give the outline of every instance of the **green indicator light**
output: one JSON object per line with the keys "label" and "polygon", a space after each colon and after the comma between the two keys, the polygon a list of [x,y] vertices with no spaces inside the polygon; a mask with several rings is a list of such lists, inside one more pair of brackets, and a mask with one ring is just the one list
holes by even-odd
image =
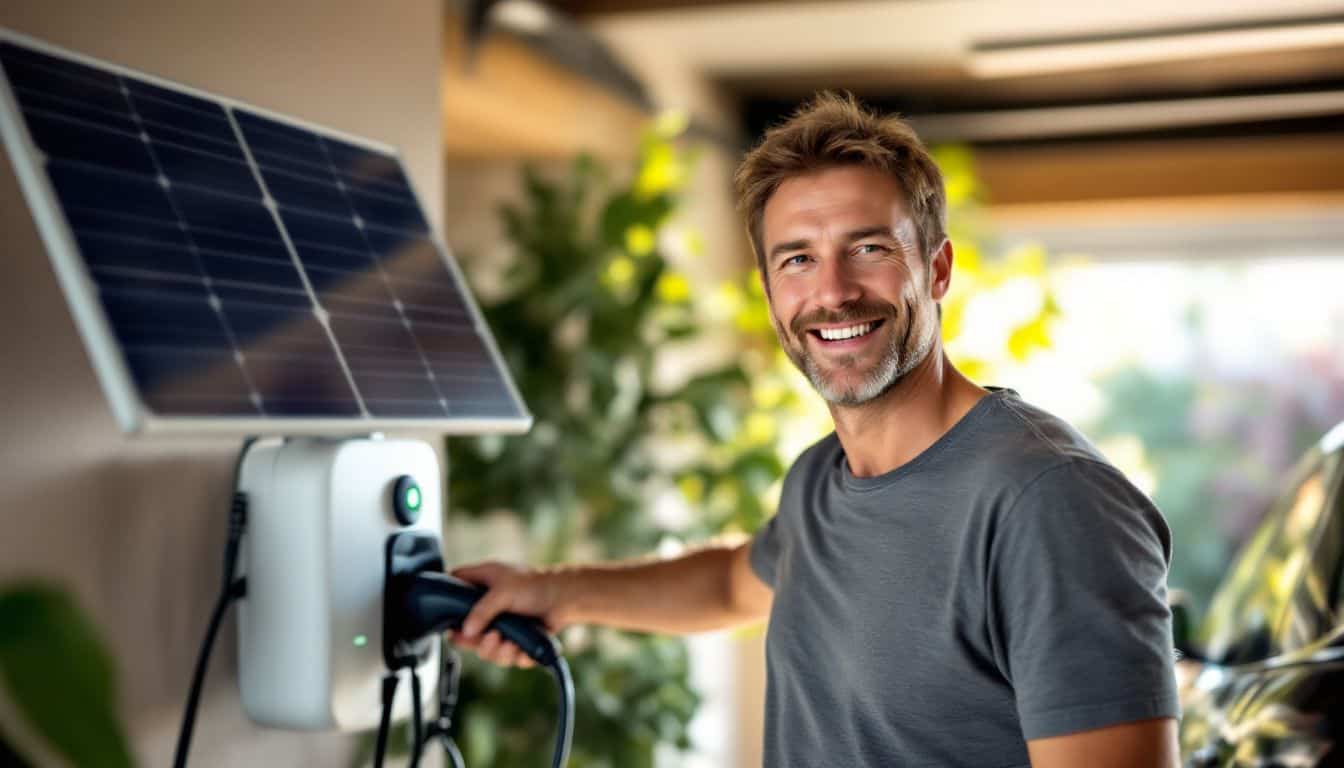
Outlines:
{"label": "green indicator light", "polygon": [[357,635],[353,638],[353,645],[356,647],[363,647],[367,645],[368,639],[366,635],[361,634]]}
{"label": "green indicator light", "polygon": [[405,500],[407,508],[411,510],[418,510],[421,504],[422,499],[420,490],[413,486],[405,491]]}

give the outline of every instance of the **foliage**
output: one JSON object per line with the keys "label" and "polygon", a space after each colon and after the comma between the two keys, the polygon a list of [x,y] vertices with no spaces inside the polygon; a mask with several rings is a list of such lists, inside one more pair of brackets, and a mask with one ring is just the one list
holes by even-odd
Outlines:
{"label": "foliage", "polygon": [[943,304],[943,339],[951,359],[964,374],[977,383],[996,384],[1006,368],[1027,363],[1034,354],[1050,348],[1052,330],[1062,315],[1049,281],[1047,253],[1040,245],[1027,244],[1003,253],[996,247],[982,218],[983,189],[975,172],[972,152],[963,146],[945,146],[934,149],[935,158],[944,176],[948,200],[948,235],[954,246],[953,286]]}
{"label": "foliage", "polygon": [[[0,592],[0,680],[8,696],[29,726],[71,765],[116,768],[133,765],[128,745],[116,712],[114,665],[92,626],[66,593],[41,584],[20,584]],[[17,749],[0,738],[0,760],[6,765],[24,765]]]}
{"label": "foliage", "polygon": [[[668,540],[698,539],[730,529],[754,531],[766,517],[762,495],[784,472],[739,361],[707,366],[689,348],[706,333],[688,281],[664,256],[673,234],[670,224],[691,158],[675,141],[676,126],[663,123],[646,137],[630,180],[614,180],[590,158],[576,159],[566,176],[557,180],[526,170],[522,202],[503,206],[499,214],[517,255],[502,295],[481,307],[535,422],[528,436],[449,441],[450,497],[458,519],[504,509],[516,513],[526,526],[534,564],[586,557],[609,559],[647,553]],[[563,637],[576,683],[578,701],[572,766],[650,766],[657,744],[689,747],[686,727],[699,701],[689,684],[687,652],[680,640],[577,627]],[[470,663],[463,677],[461,743],[469,764],[480,767],[546,765],[550,751],[551,725],[551,681],[539,672],[505,671]],[[649,498],[674,496],[667,514],[650,515]],[[657,366],[680,355],[681,363],[666,377]]]}
{"label": "foliage", "polygon": [[[1166,517],[1175,541],[1169,583],[1188,592],[1197,605],[1207,605],[1236,549],[1253,530],[1282,489],[1282,481],[1304,452],[1344,414],[1344,369],[1326,359],[1307,357],[1290,358],[1269,366],[1267,375],[1231,377],[1220,373],[1216,366],[1205,366],[1163,376],[1131,366],[1114,371],[1100,383],[1106,407],[1087,431],[1102,441],[1117,436],[1135,436],[1141,444],[1144,463],[1153,468],[1155,483],[1153,498]],[[1199,338],[1197,314],[1190,313],[1195,338]]]}

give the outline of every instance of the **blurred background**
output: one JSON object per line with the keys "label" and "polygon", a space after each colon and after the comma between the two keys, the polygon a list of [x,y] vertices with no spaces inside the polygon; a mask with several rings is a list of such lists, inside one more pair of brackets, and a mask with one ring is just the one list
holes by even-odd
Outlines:
{"label": "blurred background", "polygon": [[[729,174],[741,151],[818,89],[848,89],[876,108],[905,115],[934,150],[947,177],[956,265],[943,333],[956,362],[978,382],[1006,386],[1080,426],[1165,511],[1176,541],[1170,581],[1203,609],[1237,548],[1269,507],[1291,465],[1344,414],[1344,133],[1344,7],[1336,3],[1137,3],[901,2],[753,3],[576,0],[549,2],[461,3],[445,38],[446,229],[484,292],[510,264],[571,260],[509,229],[510,215],[545,217],[517,167],[520,157],[561,189],[575,177],[574,155],[589,154],[619,185],[666,177],[668,214],[632,224],[654,233],[651,257],[626,222],[595,248],[609,271],[649,285],[629,306],[631,342],[655,357],[632,390],[667,388],[699,417],[679,431],[664,402],[631,407],[642,436],[634,452],[610,454],[594,471],[644,489],[627,509],[596,481],[585,490],[582,466],[565,466],[552,478],[539,458],[501,456],[550,481],[528,487],[525,474],[493,482],[484,463],[454,485],[456,503],[476,502],[472,487],[521,489],[456,512],[455,519],[500,507],[492,522],[517,559],[630,554],[629,543],[672,550],[717,531],[753,529],[771,508],[779,471],[829,426],[818,400],[775,350],[751,273],[752,258],[733,210]],[[690,641],[688,689],[668,685],[683,662],[667,663],[658,718],[646,723],[669,765],[756,765],[761,711],[760,630]],[[614,424],[607,400],[589,395],[561,403],[567,385],[590,391],[626,354],[611,348],[613,359],[545,381],[524,381],[532,406],[556,398],[520,451],[537,451],[553,417],[560,445],[601,443],[571,418]],[[695,307],[693,333],[669,341],[656,316],[682,301]],[[548,316],[538,331],[599,308],[619,288],[599,278],[574,314]],[[608,714],[630,725],[643,702],[616,675]],[[699,386],[724,358],[741,377],[744,396],[730,376],[702,403]],[[508,306],[511,314],[552,295],[555,280],[525,281],[526,299]],[[688,295],[657,290],[669,279],[686,280]],[[632,520],[612,539],[603,528],[622,515]],[[588,356],[609,351],[591,340],[572,345]],[[556,535],[575,538],[567,551],[549,550]],[[539,335],[503,333],[505,346]],[[689,735],[689,755],[666,749]],[[504,217],[489,214],[502,200],[515,207]],[[699,706],[680,709],[687,692]]]}
{"label": "blurred background", "polygon": [[[777,351],[730,186],[734,163],[762,132],[819,89],[847,89],[877,108],[904,114],[933,148],[946,176],[956,266],[943,329],[952,358],[978,383],[1006,386],[1076,424],[1164,510],[1176,541],[1170,581],[1202,607],[1302,451],[1344,415],[1344,3],[1299,0],[1092,3],[985,0],[757,2],[702,0],[424,0],[392,4],[19,1],[0,11],[4,26],[113,61],[402,147],[416,185],[465,269],[537,422],[527,437],[448,441],[450,562],[495,558],[534,563],[670,554],[721,534],[751,534],[771,513],[788,462],[830,428],[823,405]],[[33,328],[27,338],[5,338],[6,429],[20,437],[5,447],[4,504],[10,543],[0,543],[0,578],[37,575],[67,587],[104,636],[122,677],[120,704],[133,750],[144,765],[166,765],[196,637],[204,622],[215,571],[180,580],[193,558],[214,557],[223,529],[206,513],[162,523],[183,500],[223,510],[230,443],[209,440],[127,448],[110,421],[12,179],[4,180],[4,231],[24,255],[0,297],[3,327]],[[579,690],[573,766],[760,766],[763,627],[680,640],[576,628],[565,635]],[[458,738],[472,767],[545,765],[551,734],[550,683],[540,675],[467,665]],[[360,763],[368,741],[263,732],[242,720],[227,630],[198,733],[198,764]],[[33,416],[58,399],[71,407],[54,421]],[[76,563],[50,557],[73,546],[84,556]],[[174,504],[144,490],[158,483]]]}

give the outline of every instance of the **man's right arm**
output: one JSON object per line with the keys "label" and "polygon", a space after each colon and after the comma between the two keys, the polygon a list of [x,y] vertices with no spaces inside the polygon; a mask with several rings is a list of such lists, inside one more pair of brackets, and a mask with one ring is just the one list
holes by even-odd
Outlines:
{"label": "man's right arm", "polygon": [[507,611],[541,618],[552,632],[572,624],[594,624],[629,630],[677,634],[707,631],[763,620],[768,614],[773,592],[756,575],[749,564],[750,539],[737,543],[706,546],[674,558],[606,564],[560,566],[543,570],[522,569],[498,563],[484,563],[454,569],[454,575],[488,589],[467,618],[462,632],[453,634],[453,642],[474,649],[482,657],[500,664],[526,664],[516,649],[493,633],[480,633],[498,613]]}

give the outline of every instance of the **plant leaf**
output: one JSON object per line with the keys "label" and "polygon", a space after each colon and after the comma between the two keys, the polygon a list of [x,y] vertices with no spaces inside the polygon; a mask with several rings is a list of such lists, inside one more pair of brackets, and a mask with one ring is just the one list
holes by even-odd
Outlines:
{"label": "plant leaf", "polygon": [[66,592],[45,585],[23,584],[0,593],[0,679],[7,688],[12,701],[31,726],[74,765],[84,768],[126,768],[133,764],[123,730],[116,715],[114,665],[93,627]]}

